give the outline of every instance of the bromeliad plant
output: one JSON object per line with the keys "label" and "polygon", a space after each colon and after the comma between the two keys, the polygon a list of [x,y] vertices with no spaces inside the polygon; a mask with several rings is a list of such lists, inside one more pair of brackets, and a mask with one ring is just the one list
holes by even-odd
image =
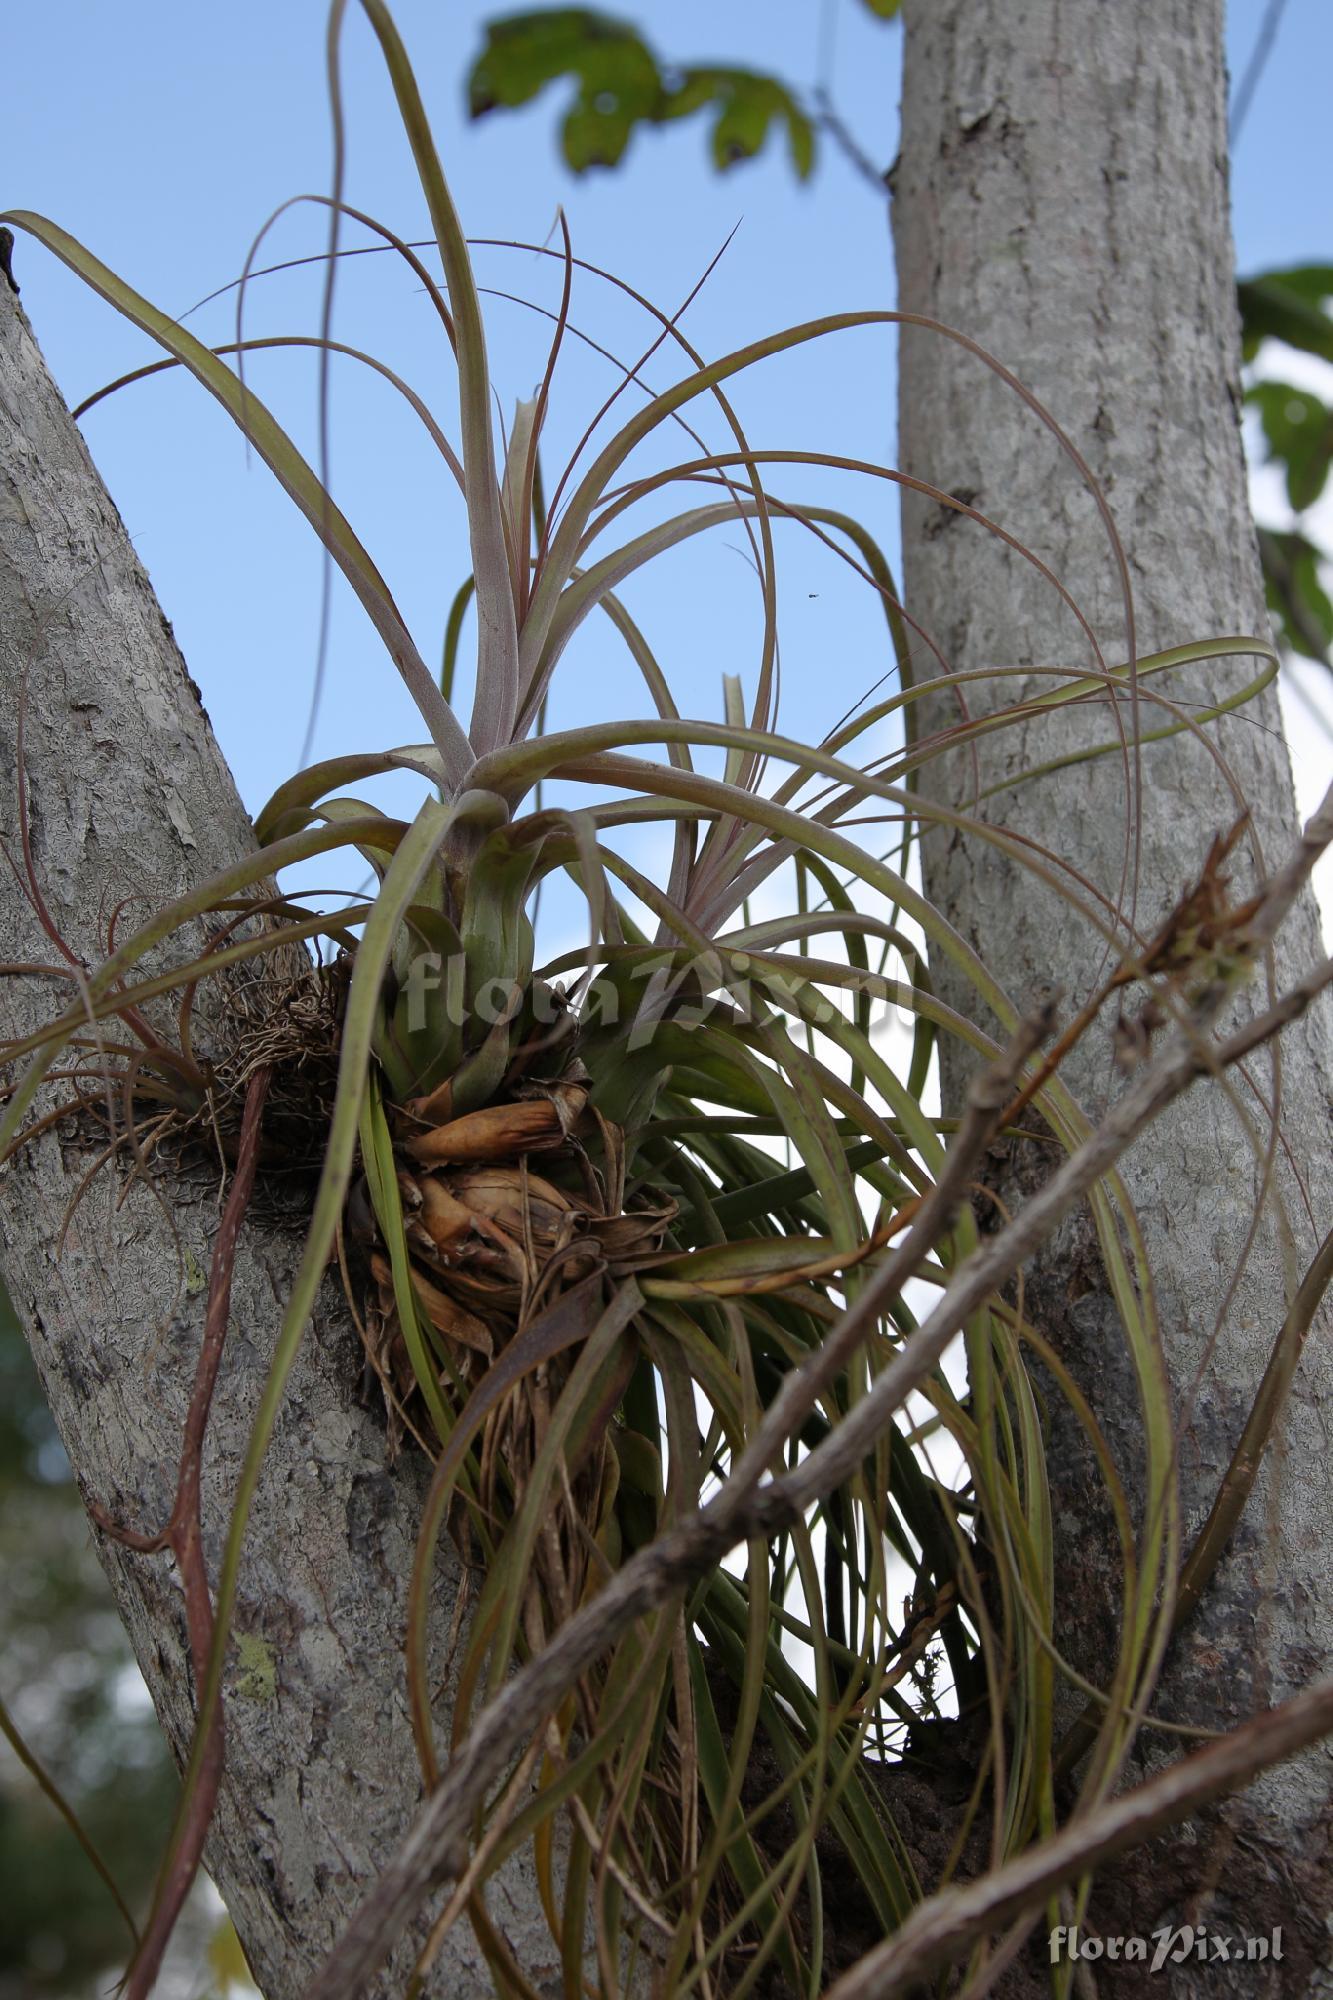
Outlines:
{"label": "bromeliad plant", "polygon": [[[578,264],[564,238],[563,295],[539,393],[519,407],[499,462],[478,287],[408,59],[382,0],[361,0],[383,52],[430,215],[444,290],[410,246],[370,223],[423,282],[458,363],[459,446],[413,397],[466,499],[477,635],[474,709],[466,731],[450,701],[463,599],[437,681],[355,531],[252,386],[52,223],[26,212],[8,219],[35,234],[219,399],[295,501],[356,593],[417,705],[428,742],[317,763],[284,784],[257,818],[257,853],[111,950],[76,1009],[8,1055],[34,1058],[10,1099],[7,1140],[71,1046],[79,1100],[144,1167],[169,1136],[211,1131],[251,1173],[318,1122],[320,1179],[213,1598],[198,1611],[199,1721],[185,1804],[133,1985],[144,1991],[198,1855],[220,1759],[219,1688],[247,1512],[297,1346],[335,1254],[388,1408],[392,1447],[426,1452],[434,1469],[415,1573],[406,1671],[423,1774],[439,1775],[441,1726],[427,1672],[430,1583],[440,1534],[452,1531],[475,1579],[450,1734],[632,1554],[743,1465],[794,1463],[831,1434],[916,1326],[910,1280],[937,1286],[978,1239],[968,1192],[988,1141],[1009,1131],[1072,1148],[1088,1130],[1058,1071],[973,954],[913,887],[908,861],[915,826],[965,827],[1000,844],[1081,906],[1117,967],[1103,992],[1154,979],[1158,1014],[1179,1010],[1178,962],[1150,955],[1053,860],[915,791],[920,764],[973,733],[1084,700],[1149,704],[1156,674],[1242,643],[1213,641],[1116,668],[1052,672],[1049,692],[979,726],[968,721],[964,677],[936,677],[931,731],[917,724],[908,630],[880,550],[853,517],[769,491],[769,468],[822,463],[883,479],[880,467],[749,446],[725,390],[757,362],[896,314],[843,314],[796,327],[707,364],[663,315],[651,350],[671,343],[686,372],[614,429],[602,423],[644,364],[628,370],[545,505],[538,465]],[[1142,1394],[1147,1455],[1146,1514],[1136,1530],[1105,1445],[1013,1293],[996,1294],[966,1331],[966,1387],[952,1368],[809,1519],[702,1578],[679,1605],[613,1648],[530,1747],[430,1947],[466,1912],[504,1992],[528,1990],[485,1903],[486,1875],[529,1841],[570,1989],[630,1990],[648,1966],[662,1993],[817,1990],[860,1924],[868,1940],[899,1926],[924,1890],[895,1824],[890,1763],[908,1731],[952,1713],[978,1754],[946,1870],[1012,1854],[1055,1824],[1056,1686],[1051,1536],[1038,1405],[1024,1355],[1040,1354],[1094,1436],[1126,1552],[1121,1651],[1089,1725],[1084,1801],[1111,1787],[1167,1635],[1178,1538],[1167,1396],[1150,1292],[1124,1250],[1124,1191],[1109,1180],[1090,1199]],[[899,686],[812,747],[777,729],[775,528],[790,522],[837,549],[882,599]],[[739,522],[749,538],[765,614],[752,704],[728,676],[721,723],[681,720],[664,670],[618,593],[638,569],[695,534]],[[593,615],[609,616],[641,674],[651,714],[546,733],[544,703],[562,658]],[[314,917],[267,886],[285,867],[336,850],[359,852],[376,871],[374,897]],[[953,1139],[922,1102],[941,1031],[999,1068]],[[589,945],[542,964],[533,913],[543,884],[559,873],[581,898]],[[233,1044],[211,1069],[193,1056],[189,1018],[202,979],[229,980]],[[940,953],[965,971],[993,1020],[986,1031],[935,999],[926,965]],[[405,769],[427,788],[413,819],[393,818],[346,788]],[[664,885],[635,868],[616,835],[646,825],[669,829],[673,855]],[[145,975],[146,955],[210,911],[220,924],[204,955]],[[636,474],[631,455],[674,422],[692,439],[685,463]],[[628,534],[621,517],[680,482],[705,499]],[[874,1031],[872,1008],[892,1000],[915,1022],[900,1064]],[[729,439],[710,451],[682,414],[709,397]],[[893,716],[904,722],[898,750],[857,762],[865,734]],[[185,989],[175,1044],[149,1023],[159,997]],[[341,953],[332,974],[290,954],[321,934]],[[841,1855],[837,1938],[828,1922],[831,1852]],[[897,824],[889,857],[871,850],[862,828]],[[692,750],[724,752],[723,777],[696,770]],[[1164,732],[1207,721],[1161,703]],[[265,1126],[254,1105],[257,1076],[272,1080]],[[330,84],[340,133],[335,0]],[[1214,869],[1213,930],[1227,931]],[[869,1329],[845,1308],[872,1298]]]}

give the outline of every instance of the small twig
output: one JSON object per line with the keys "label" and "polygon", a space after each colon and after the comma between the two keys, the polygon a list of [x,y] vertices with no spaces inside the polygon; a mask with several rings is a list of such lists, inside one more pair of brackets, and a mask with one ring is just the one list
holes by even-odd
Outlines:
{"label": "small twig", "polygon": [[1282,1029],[1301,1017],[1328,986],[1333,983],[1333,956],[1312,968],[1263,1014],[1255,1017],[1221,1043],[1214,1054],[1214,1063],[1205,1066],[1221,1068],[1230,1067],[1267,1042]]}
{"label": "small twig", "polygon": [[827,89],[821,85],[813,93],[817,124],[838,147],[861,178],[866,181],[882,201],[887,201],[889,194],[888,178],[885,170],[878,167],[856,138],[834,105]]}
{"label": "small twig", "polygon": [[105,1886],[124,1920],[137,1948],[139,1933],[134,1918],[115,1879],[80,1818],[22,1736],[4,1703],[0,1700],[0,1733],[39,1789],[64,1821]]}
{"label": "small twig", "polygon": [[[176,1495],[170,1517],[163,1530],[151,1535],[120,1527],[96,1501],[88,1506],[94,1522],[114,1541],[142,1555],[170,1549],[182,1578],[195,1686],[201,1687],[207,1673],[214,1623],[202,1534],[201,1488],[203,1452],[212,1400],[226,1338],[236,1246],[254,1184],[259,1151],[260,1122],[272,1072],[264,1068],[253,1073],[247,1089],[235,1171],[213,1248],[205,1325],[184,1432]],[[222,1706],[218,1707],[184,1833],[167,1875],[159,1881],[148,1926],[127,1974],[126,2000],[147,2000],[157,1976],[161,1959],[195,1875],[216,1801],[225,1751]]]}
{"label": "small twig", "polygon": [[1244,125],[1258,85],[1273,48],[1287,0],[1269,0],[1249,62],[1235,93],[1230,115],[1230,146],[1234,150]]}

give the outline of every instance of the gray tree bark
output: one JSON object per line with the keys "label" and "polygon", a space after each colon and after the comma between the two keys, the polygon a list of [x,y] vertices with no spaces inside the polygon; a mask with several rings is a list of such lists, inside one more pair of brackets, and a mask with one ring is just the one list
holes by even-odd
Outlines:
{"label": "gray tree bark", "polygon": [[[358,1402],[361,1351],[335,1279],[327,1283],[291,1383],[254,1510],[226,1679],[227,1765],[208,1860],[268,2000],[299,1994],[404,1831],[421,1796],[401,1661],[406,1591],[422,1495],[419,1467],[386,1468],[384,1425]],[[254,835],[170,630],[7,283],[0,281],[0,839],[21,872],[16,725],[26,688],[25,763],[34,865],[51,918],[76,953],[93,966],[104,956],[107,918],[128,897],[120,931],[254,849]],[[81,1490],[131,1528],[157,1529],[169,1514],[203,1315],[204,1281],[220,1207],[218,1176],[161,1182],[161,1202],[118,1172],[104,1172],[74,1214],[61,1257],[53,1253],[61,1218],[92,1150],[52,1131],[30,1144],[0,1177],[0,1258]],[[215,1577],[235,1481],[299,1254],[307,1188],[288,1198],[262,1182],[238,1247],[229,1336],[204,1461],[205,1545]],[[101,1555],[167,1736],[180,1757],[192,1736],[193,1696],[180,1583],[169,1557],[130,1555],[98,1535]],[[520,1857],[500,1871],[490,1896],[491,1913],[539,1993],[560,1992],[559,1970],[528,1861]],[[8,868],[0,888],[0,961],[52,963],[57,952]],[[0,1038],[30,1033],[71,1000],[68,983],[12,976],[0,981]],[[495,1988],[466,1922],[452,1931],[429,1990],[476,2000]],[[451,1555],[441,1555],[436,1628],[445,1631],[460,1579]],[[422,1936],[414,1938],[385,1975],[382,1991],[401,1994]],[[203,992],[201,1035],[223,1032]]]}
{"label": "gray tree bark", "polygon": [[[1039,396],[1092,464],[1126,545],[1143,652],[1207,635],[1268,633],[1239,430],[1239,360],[1227,191],[1226,90],[1219,0],[906,0],[903,129],[893,211],[902,309],[933,315],[976,338]],[[1220,1091],[1195,1093],[1143,1141],[1126,1174],[1144,1227],[1176,1397],[1201,1380],[1179,1457],[1187,1532],[1205,1518],[1298,1277],[1331,1220],[1333,1040],[1326,1006],[1282,1043],[1281,1217],[1272,1199],[1234,1292],[1227,1289],[1246,1243],[1259,1185],[1252,1137]],[[1172,1650],[1153,1708],[1188,1724],[1222,1729],[1333,1667],[1333,1360],[1326,1311],[1310,1336],[1277,1442],[1207,1603]],[[1001,522],[1044,559],[1083,605],[1112,663],[1127,657],[1117,574],[1104,529],[1079,478],[1032,415],[974,359],[923,331],[907,330],[900,355],[900,464]],[[1254,1933],[1281,1921],[1312,1961],[1333,1907],[1329,1753],[1316,1747],[1122,1886],[1116,1928],[1142,1931],[1201,1904],[1214,1927]],[[1030,567],[960,516],[909,494],[904,501],[905,599],[955,668],[1092,663],[1076,621]],[[1074,764],[1016,789],[1003,786],[1036,761],[1115,738],[1110,709],[1102,702],[990,735],[928,767],[924,788],[956,804],[997,785],[979,811],[1068,857],[1111,899],[1120,895],[1130,797],[1120,756]],[[935,833],[922,846],[927,885],[1019,1007],[1054,980],[1075,1007],[1095,987],[1101,949],[1061,902],[981,840]],[[1086,1227],[1067,1229],[1033,1275],[1026,1302],[1091,1397],[1123,1471],[1134,1478],[1141,1423],[1113,1307]],[[1182,738],[1144,748],[1138,923],[1150,937],[1238,812],[1227,784],[1198,744]],[[1118,1572],[1095,1500],[1096,1474],[1068,1424],[1055,1421],[1051,1441],[1066,1646],[1083,1669],[1105,1679]],[[1275,692],[1208,729],[1251,810],[1263,857],[1279,861],[1296,818]],[[1255,662],[1218,658],[1170,676],[1163,689],[1195,711],[1253,678]],[[1069,1073],[1090,1112],[1118,1087],[1104,1030]],[[971,713],[986,714],[1053,685],[1036,675],[970,684]],[[1282,979],[1319,951],[1318,917],[1308,898],[1278,948]],[[1000,1192],[1020,1196],[1026,1164],[1017,1154],[1000,1173]],[[943,693],[931,706],[932,727],[958,716]],[[1249,1119],[1262,1138],[1264,1107],[1249,1097]],[[1272,1070],[1255,1066],[1260,1093],[1272,1092]],[[1239,897],[1254,857],[1235,867]],[[1165,719],[1144,704],[1145,730]]]}

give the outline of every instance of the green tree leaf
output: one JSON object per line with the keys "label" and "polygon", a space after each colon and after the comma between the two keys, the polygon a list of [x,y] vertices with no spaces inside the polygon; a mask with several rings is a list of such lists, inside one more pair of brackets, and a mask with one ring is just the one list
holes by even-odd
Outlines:
{"label": "green tree leaf", "polygon": [[672,119],[709,105],[717,108],[710,143],[713,164],[723,170],[761,151],[775,118],[786,124],[791,161],[799,177],[805,179],[813,169],[815,142],[813,125],[786,87],[770,76],[731,67],[703,67],[686,70],[677,88],[668,94],[664,115]]}
{"label": "green tree leaf", "polygon": [[814,126],[793,93],[775,77],[730,66],[700,65],[682,69],[664,67],[634,26],[585,8],[564,8],[509,16],[486,24],[486,40],[468,78],[468,108],[474,120],[494,110],[528,104],[549,84],[570,77],[576,90],[560,127],[564,159],[575,172],[618,164],[637,125],[657,125],[700,112],[713,114],[710,148],[714,164],[723,169],[759,154],[775,121],[785,126],[790,158],[799,177],[808,177],[815,160]]}
{"label": "green tree leaf", "polygon": [[1247,400],[1258,410],[1269,457],[1284,465],[1288,497],[1293,510],[1301,512],[1319,498],[1327,481],[1333,449],[1333,410],[1311,391],[1277,380],[1264,380],[1254,385],[1247,393]]}
{"label": "green tree leaf", "polygon": [[1333,605],[1320,579],[1320,565],[1326,559],[1322,550],[1297,531],[1281,532],[1260,528],[1259,539],[1268,604],[1278,624],[1281,645],[1328,666],[1333,637]]}
{"label": "green tree leaf", "polygon": [[1268,337],[1333,362],[1333,321],[1323,304],[1333,293],[1333,265],[1312,265],[1262,273],[1238,283],[1238,298],[1241,312],[1243,357],[1252,361],[1262,340]]}
{"label": "green tree leaf", "polygon": [[656,61],[634,28],[588,9],[568,8],[509,16],[486,24],[486,43],[468,79],[469,110],[474,119],[500,106],[511,107],[529,102],[549,83],[567,74],[576,78],[589,100],[602,90],[619,97],[640,116],[656,107],[662,86]]}
{"label": "green tree leaf", "polygon": [[[1263,340],[1270,339],[1333,363],[1333,316],[1327,308],[1333,297],[1333,264],[1311,264],[1263,273],[1238,283],[1244,359],[1253,360]],[[1267,378],[1250,385],[1246,400],[1258,411],[1269,458],[1283,465],[1289,502],[1297,514],[1312,505],[1326,488],[1333,449],[1333,411],[1314,391]],[[1329,555],[1300,531],[1280,532],[1260,526],[1258,534],[1267,598],[1284,647],[1328,665],[1333,636],[1333,608],[1320,576]]]}

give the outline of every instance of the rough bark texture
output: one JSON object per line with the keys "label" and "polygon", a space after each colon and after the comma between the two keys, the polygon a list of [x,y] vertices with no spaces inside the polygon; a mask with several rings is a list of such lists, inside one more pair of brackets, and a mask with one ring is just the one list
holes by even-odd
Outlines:
{"label": "rough bark texture", "polygon": [[[209,1861],[268,2000],[298,1994],[404,1830],[421,1794],[405,1701],[401,1643],[422,1482],[409,1462],[387,1470],[383,1425],[358,1404],[359,1346],[335,1282],[328,1283],[291,1383],[253,1516],[226,1685],[228,1761]],[[0,285],[0,838],[21,868],[15,764],[20,690],[27,681],[26,758],[36,867],[54,923],[89,964],[104,956],[106,919],[128,897],[121,928],[253,849],[253,833],[165,619],[7,284]],[[166,1185],[162,1205],[140,1184],[117,1209],[125,1178],[104,1173],[76,1212],[61,1258],[52,1251],[63,1211],[92,1153],[49,1134],[30,1146],[0,1178],[0,1256],[81,1490],[134,1528],[166,1521],[203,1316],[205,1273],[220,1206],[217,1173]],[[298,1257],[305,1190],[262,1182],[237,1255],[230,1333],[204,1461],[205,1541],[215,1575],[235,1478]],[[189,1745],[194,1707],[179,1581],[167,1558],[127,1555],[99,1538],[104,1562],[163,1725],[178,1756]],[[539,1993],[559,1992],[558,1964],[526,1860],[502,1869],[490,1898],[491,1913]],[[69,1000],[67,983],[10,977],[0,983],[0,1037],[31,1031]],[[8,871],[0,895],[0,960],[52,962],[55,952]],[[451,1934],[430,1990],[478,2000],[495,1986],[465,1924]],[[437,1629],[445,1629],[459,1583],[455,1564],[441,1557]],[[385,1974],[384,1992],[402,1992],[419,1937]]]}
{"label": "rough bark texture", "polygon": [[[902,305],[969,332],[1034,390],[1086,454],[1109,499],[1132,571],[1141,652],[1209,634],[1267,632],[1240,438],[1237,333],[1226,182],[1226,102],[1219,0],[906,0],[903,135],[893,208]],[[1148,1244],[1176,1394],[1203,1378],[1180,1456],[1186,1530],[1204,1519],[1294,1285],[1331,1218],[1330,1032],[1325,1008],[1282,1044],[1283,1124],[1290,1150],[1277,1166],[1290,1240],[1270,1209],[1233,1296],[1225,1297],[1253,1215],[1257,1176],[1252,1141],[1220,1092],[1195,1092],[1141,1144],[1127,1171]],[[1333,1361],[1325,1317],[1310,1337],[1279,1441],[1206,1607],[1174,1650],[1155,1706],[1189,1723],[1220,1729],[1333,1668]],[[1088,493],[1033,417],[973,359],[923,332],[907,332],[900,370],[901,463],[1020,535],[1080,599],[1112,663],[1127,656],[1115,565]],[[1283,1921],[1308,1967],[1331,1909],[1330,1756],[1322,1747],[1272,1775],[1197,1840],[1122,1882],[1118,1929],[1145,1930],[1221,1883],[1208,1920],[1239,1933]],[[904,555],[907,602],[956,668],[1090,662],[1076,622],[1030,568],[958,516],[908,495]],[[1060,902],[981,841],[932,834],[923,847],[928,886],[1020,1007],[1052,979],[1077,1003],[1093,988],[1102,954]],[[1067,1229],[1033,1276],[1026,1300],[1090,1392],[1123,1470],[1134,1476],[1140,1425],[1114,1313],[1086,1230]],[[1144,749],[1138,922],[1150,936],[1238,808],[1200,746],[1180,739]],[[1120,896],[1128,803],[1125,766],[1112,755],[994,795],[981,810],[1069,857],[1111,898]],[[1105,1675],[1117,1583],[1085,1453],[1058,1422],[1051,1443],[1068,1647],[1093,1676]],[[1273,691],[1209,733],[1251,807],[1264,858],[1281,859],[1296,815]],[[1113,739],[1105,705],[982,738],[978,751],[981,790],[1068,748]],[[1163,690],[1196,710],[1254,676],[1253,662],[1220,660],[1173,675]],[[1117,1088],[1104,1033],[1070,1074],[1091,1112]],[[1282,967],[1305,966],[1319,948],[1317,916],[1308,900],[1280,941]],[[936,794],[967,804],[974,778],[970,756],[954,753],[926,775]],[[966,690],[972,712],[989,712],[1052,683],[988,680]],[[1000,1189],[1019,1193],[1025,1164],[1014,1159]],[[1266,1991],[1251,1966],[1237,1991]],[[1289,1956],[1281,1991],[1299,1991]],[[1223,1990],[1213,1967],[1200,1990]]]}

